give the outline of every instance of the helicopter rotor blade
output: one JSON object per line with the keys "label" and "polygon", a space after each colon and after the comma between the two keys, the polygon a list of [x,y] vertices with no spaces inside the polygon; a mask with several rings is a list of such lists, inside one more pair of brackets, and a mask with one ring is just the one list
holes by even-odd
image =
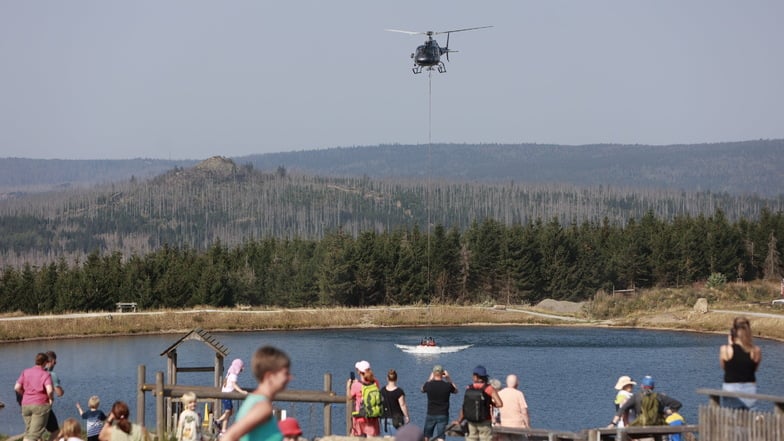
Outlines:
{"label": "helicopter rotor blade", "polygon": [[392,29],[385,29],[385,31],[402,33],[410,35],[426,35],[429,33],[425,32],[421,32],[411,31]]}
{"label": "helicopter rotor blade", "polygon": [[492,25],[490,26],[486,26],[467,28],[454,30],[444,31],[435,32],[432,34],[450,34],[448,33],[467,31],[474,30],[490,28],[494,27]]}

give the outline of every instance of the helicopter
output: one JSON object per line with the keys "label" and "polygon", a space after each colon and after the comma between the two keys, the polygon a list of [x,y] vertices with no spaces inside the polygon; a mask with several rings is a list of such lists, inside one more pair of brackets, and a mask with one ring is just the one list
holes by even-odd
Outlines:
{"label": "helicopter", "polygon": [[[386,31],[403,33],[411,35],[427,35],[428,38],[423,45],[418,46],[415,51],[411,56],[414,61],[413,73],[418,74],[422,72],[424,68],[431,71],[435,68],[440,73],[445,73],[446,69],[444,64],[441,60],[441,55],[446,55],[446,60],[449,61],[449,52],[458,52],[449,48],[449,38],[451,33],[489,28],[493,26],[484,26],[446,31],[433,31],[421,32],[392,29],[386,29]],[[447,42],[445,47],[441,47],[432,37],[439,34],[447,34]]]}

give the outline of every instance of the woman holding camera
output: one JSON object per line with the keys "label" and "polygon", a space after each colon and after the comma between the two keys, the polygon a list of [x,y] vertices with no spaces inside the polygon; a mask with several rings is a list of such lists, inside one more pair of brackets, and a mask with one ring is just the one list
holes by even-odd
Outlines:
{"label": "woman holding camera", "polygon": [[[720,347],[720,364],[724,372],[724,380],[722,389],[727,391],[749,393],[756,393],[756,371],[761,361],[761,349],[753,344],[750,323],[746,317],[736,317],[728,337],[728,343]],[[722,405],[733,408],[748,409],[753,408],[756,399],[725,397],[722,401]]]}

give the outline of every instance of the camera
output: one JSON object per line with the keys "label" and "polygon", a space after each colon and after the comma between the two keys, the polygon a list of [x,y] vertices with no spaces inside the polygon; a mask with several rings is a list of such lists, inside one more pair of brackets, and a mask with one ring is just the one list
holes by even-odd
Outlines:
{"label": "camera", "polygon": [[355,372],[354,371],[350,371],[349,377],[352,381],[356,379],[355,374]]}

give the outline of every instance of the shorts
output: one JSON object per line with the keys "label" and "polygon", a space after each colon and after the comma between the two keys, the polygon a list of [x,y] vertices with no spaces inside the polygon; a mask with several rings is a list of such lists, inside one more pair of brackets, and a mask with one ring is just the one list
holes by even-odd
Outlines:
{"label": "shorts", "polygon": [[485,421],[479,422],[468,422],[468,433],[466,436],[466,441],[491,441],[492,437],[492,422],[489,420]]}
{"label": "shorts", "polygon": [[446,429],[448,422],[448,415],[432,415],[428,414],[425,420],[424,429],[423,429],[425,438],[431,439],[435,437],[445,439],[445,435]]}
{"label": "shorts", "polygon": [[[755,410],[756,399],[729,397],[722,397],[720,406],[732,408],[750,410],[748,409]],[[723,383],[722,390],[734,392],[740,392],[753,394],[757,393],[756,383],[752,383]]]}
{"label": "shorts", "polygon": [[367,436],[375,437],[380,436],[380,419],[378,418],[352,417],[352,436]]}
{"label": "shorts", "polygon": [[222,399],[222,408],[223,412],[228,411],[233,411],[233,401],[229,399]]}

